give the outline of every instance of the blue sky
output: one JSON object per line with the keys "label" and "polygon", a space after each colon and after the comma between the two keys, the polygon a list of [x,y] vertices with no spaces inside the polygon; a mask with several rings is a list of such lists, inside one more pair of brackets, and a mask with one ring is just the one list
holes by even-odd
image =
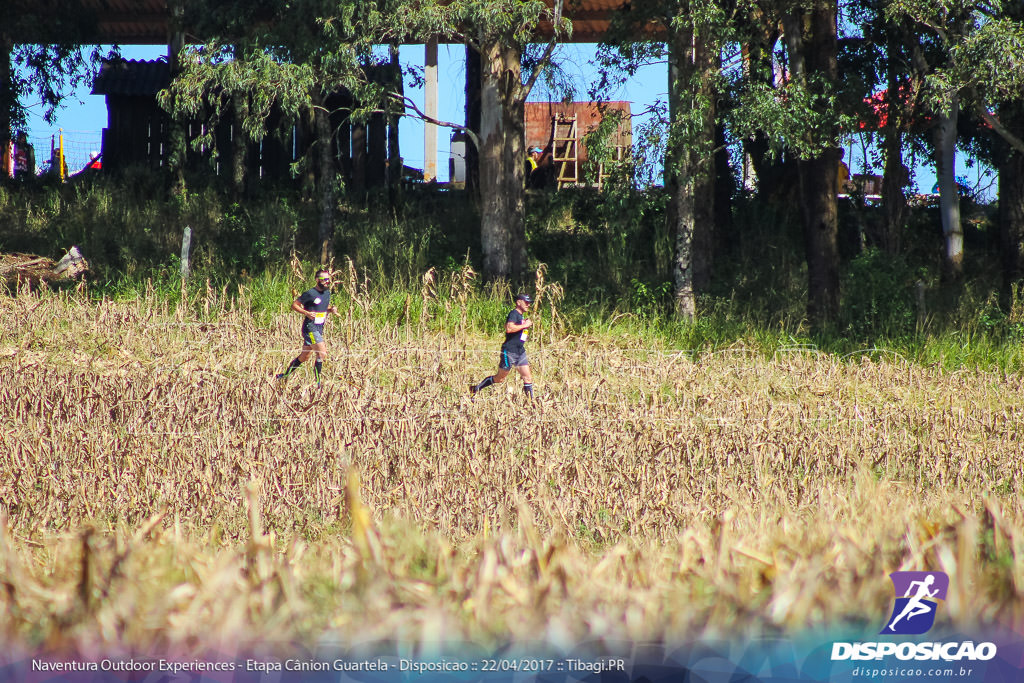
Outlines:
{"label": "blue sky", "polygon": [[[29,107],[29,139],[36,147],[39,164],[48,157],[51,137],[63,128],[66,153],[69,169],[81,168],[87,162],[90,151],[98,150],[107,118],[105,102],[102,96],[92,95],[86,87],[65,102],[54,125],[45,124],[39,105]],[[459,123],[464,121],[464,47],[460,45],[440,45],[438,52],[438,83],[439,119]],[[641,70],[637,77],[621,91],[613,94],[613,99],[632,100],[634,114],[659,98],[664,99],[667,88],[667,75],[664,65],[655,65]],[[565,45],[558,49],[565,74],[574,81],[579,99],[584,98],[594,70],[590,65],[595,49],[594,45]],[[424,127],[422,122],[410,116],[402,119],[399,130],[402,153],[407,165],[422,169],[424,161]],[[156,59],[167,54],[166,46],[121,46],[122,56],[128,59]],[[447,181],[450,129],[438,128],[438,168],[439,180]],[[421,44],[401,47],[400,58],[403,65],[423,66],[424,48]],[[545,100],[552,96],[539,82],[530,99]],[[423,108],[423,90],[405,90]]]}
{"label": "blue sky", "polygon": [[[53,127],[45,123],[38,105],[29,107],[29,136],[37,151],[36,156],[39,163],[47,159],[51,138],[62,128],[64,132],[65,148],[70,170],[81,168],[87,161],[91,151],[98,150],[107,117],[104,97],[89,94],[89,89],[81,89],[67,100]],[[438,94],[440,119],[455,122],[464,122],[464,48],[460,45],[440,45],[438,52]],[[609,99],[631,101],[634,116],[667,96],[667,69],[665,64],[656,64],[643,68],[617,92],[610,93]],[[567,44],[559,47],[555,57],[561,62],[563,74],[573,83],[577,92],[576,99],[586,99],[587,90],[597,71],[592,62],[597,46],[590,44]],[[399,131],[403,157],[408,166],[423,168],[424,158],[423,123],[412,117],[403,117]],[[957,174],[966,177],[971,185],[980,188],[989,186],[988,195],[993,197],[996,189],[978,165],[968,169],[964,155],[957,155]],[[448,180],[449,129],[438,128],[438,180]],[[122,56],[131,59],[154,59],[166,55],[166,46],[122,46]],[[865,172],[861,141],[854,137],[845,142],[847,162],[853,173]],[[927,159],[917,159],[916,192],[928,192],[934,182],[934,173]],[[422,65],[425,57],[423,45],[402,46],[399,57],[404,65]],[[557,99],[560,95],[546,91],[539,82],[530,99],[537,100]],[[406,89],[422,110],[423,91]],[[635,116],[634,129],[644,120],[642,116]]]}

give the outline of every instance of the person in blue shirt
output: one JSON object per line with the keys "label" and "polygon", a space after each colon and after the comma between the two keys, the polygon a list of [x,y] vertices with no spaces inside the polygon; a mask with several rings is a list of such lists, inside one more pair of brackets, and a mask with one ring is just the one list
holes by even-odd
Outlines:
{"label": "person in blue shirt", "polygon": [[337,314],[337,308],[330,304],[331,273],[327,270],[323,269],[316,272],[316,286],[297,296],[290,309],[303,315],[301,333],[303,345],[299,355],[292,361],[283,373],[276,375],[276,379],[281,380],[286,378],[313,354],[315,354],[314,373],[317,383],[321,382],[323,361],[328,357],[323,335],[324,327],[328,313]]}
{"label": "person in blue shirt", "polygon": [[501,348],[497,373],[487,377],[478,383],[470,385],[470,393],[474,395],[488,386],[501,383],[514,366],[523,378],[523,391],[530,399],[534,398],[532,376],[524,346],[534,322],[525,317],[533,300],[527,293],[516,295],[514,309],[509,312],[505,325],[505,340]]}

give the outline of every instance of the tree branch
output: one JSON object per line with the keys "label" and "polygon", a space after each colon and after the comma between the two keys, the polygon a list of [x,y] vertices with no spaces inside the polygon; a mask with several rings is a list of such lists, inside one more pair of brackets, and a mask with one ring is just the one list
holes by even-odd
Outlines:
{"label": "tree branch", "polygon": [[469,128],[463,125],[445,121],[429,116],[422,112],[411,98],[402,94],[395,92],[386,93],[390,99],[401,104],[405,107],[412,109],[415,113],[416,117],[426,122],[464,132],[478,150],[480,149],[480,142],[476,133]]}
{"label": "tree branch", "polygon": [[983,120],[1011,146],[1019,153],[1024,155],[1024,140],[1018,137],[1005,127],[1001,123],[996,116],[987,111],[981,103],[977,102],[975,106],[977,112]]}
{"label": "tree branch", "polygon": [[552,37],[541,57],[535,65],[528,80],[521,88],[521,98],[524,99],[528,96],[546,65],[549,61],[558,42],[558,27],[562,16],[563,0],[555,0],[554,7],[554,15],[552,21]]}

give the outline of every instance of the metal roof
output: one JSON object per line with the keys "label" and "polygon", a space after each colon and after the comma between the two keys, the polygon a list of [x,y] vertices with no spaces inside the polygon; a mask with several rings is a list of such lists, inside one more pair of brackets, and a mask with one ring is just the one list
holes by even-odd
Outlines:
{"label": "metal roof", "polygon": [[130,96],[154,96],[161,90],[168,87],[170,82],[170,69],[166,58],[154,61],[134,60],[114,60],[104,61],[99,74],[94,83],[92,94],[97,95]]}
{"label": "metal roof", "polygon": [[171,42],[168,25],[170,13],[166,0],[77,0],[81,5],[96,12],[98,17],[98,28],[102,42],[116,43],[123,45],[142,44],[165,45]]}
{"label": "metal roof", "polygon": [[[76,0],[80,5],[97,13],[100,42],[125,45],[140,44],[162,45],[170,43],[168,0]],[[622,9],[629,9],[629,0],[574,0],[566,3],[567,7],[565,14],[572,19],[574,28],[572,36],[568,42],[598,42],[607,29],[611,14]],[[550,36],[551,27],[549,23],[542,23],[539,27],[538,39],[545,39]],[[547,0],[549,5],[553,5],[553,0]]]}

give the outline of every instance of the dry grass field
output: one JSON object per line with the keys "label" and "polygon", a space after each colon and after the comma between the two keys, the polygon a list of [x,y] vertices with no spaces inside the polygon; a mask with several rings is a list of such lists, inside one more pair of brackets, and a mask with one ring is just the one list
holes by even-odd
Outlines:
{"label": "dry grass field", "polygon": [[982,623],[1021,624],[1024,589],[1024,519],[1022,458],[1024,377],[976,370],[942,371],[876,351],[839,358],[798,346],[767,356],[741,347],[698,356],[612,339],[541,332],[529,348],[539,401],[525,403],[517,377],[470,400],[465,387],[493,370],[501,337],[429,326],[412,316],[389,327],[367,314],[374,301],[348,301],[328,328],[329,359],[320,388],[306,366],[281,387],[269,380],[296,353],[297,316],[282,314],[259,326],[244,300],[206,291],[187,311],[145,293],[132,302],[23,291],[0,301],[0,639],[26,647],[69,653],[161,651],[193,656],[300,642],[403,642],[426,651],[446,643],[538,643],[555,648],[745,632],[796,632],[848,623],[880,626],[892,602],[891,571],[946,570],[952,582],[942,618],[963,629]]}

